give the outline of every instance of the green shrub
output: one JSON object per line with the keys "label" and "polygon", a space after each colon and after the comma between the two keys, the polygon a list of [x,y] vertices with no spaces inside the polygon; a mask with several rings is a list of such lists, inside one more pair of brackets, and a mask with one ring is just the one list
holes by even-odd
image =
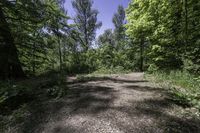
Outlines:
{"label": "green shrub", "polygon": [[0,105],[2,104],[9,99],[13,97],[21,96],[23,95],[30,94],[31,90],[27,88],[24,86],[17,85],[11,82],[0,82]]}
{"label": "green shrub", "polygon": [[172,95],[171,95],[174,100],[182,104],[193,106],[199,109],[200,109],[200,77],[198,76],[193,75],[186,71],[176,71],[166,72],[161,71],[157,72],[153,72],[151,77],[152,77],[151,79],[156,82],[168,89]]}
{"label": "green shrub", "polygon": [[94,74],[115,74],[126,73],[130,72],[130,70],[126,70],[125,68],[121,66],[116,66],[118,67],[109,67],[111,68],[103,67],[100,68],[96,71],[92,73]]}
{"label": "green shrub", "polygon": [[154,72],[158,70],[158,67],[156,65],[153,64],[149,65],[147,72],[148,71],[150,73]]}
{"label": "green shrub", "polygon": [[58,75],[54,75],[54,77],[52,77],[42,84],[41,83],[40,88],[45,90],[46,95],[52,97],[59,98],[65,95],[67,90],[66,81],[65,81],[66,79],[64,74],[56,74]]}
{"label": "green shrub", "polygon": [[21,106],[20,107],[20,108],[15,110],[9,115],[0,115],[0,132],[8,132],[5,130],[7,130],[11,127],[18,125],[16,124],[20,124],[23,123],[30,115],[30,113],[27,105],[25,104]]}

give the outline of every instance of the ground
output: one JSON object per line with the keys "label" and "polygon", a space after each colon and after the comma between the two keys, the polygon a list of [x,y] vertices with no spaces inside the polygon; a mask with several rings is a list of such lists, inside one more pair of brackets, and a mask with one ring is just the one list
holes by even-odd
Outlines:
{"label": "ground", "polygon": [[21,132],[24,133],[165,133],[163,132],[172,133],[200,133],[200,122],[188,116],[182,115],[184,108],[175,104],[173,101],[169,100],[167,93],[164,89],[155,87],[149,82],[143,78],[143,73],[132,73],[130,74],[106,76],[106,78],[98,77],[86,80],[82,82],[75,82],[76,78],[69,79],[68,88],[68,95],[58,100],[48,100],[32,106],[31,115],[21,127]]}

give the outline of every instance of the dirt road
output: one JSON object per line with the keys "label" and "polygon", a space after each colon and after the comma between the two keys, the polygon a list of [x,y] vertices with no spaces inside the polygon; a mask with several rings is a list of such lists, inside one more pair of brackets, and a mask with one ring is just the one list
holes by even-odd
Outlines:
{"label": "dirt road", "polygon": [[143,79],[143,73],[131,73],[133,74],[119,75],[115,75],[104,78],[96,77],[89,81],[73,83],[69,85],[68,95],[60,100],[54,100],[43,103],[36,108],[41,108],[34,113],[33,114],[25,125],[23,131],[25,133],[165,133],[163,132],[172,133],[200,133],[200,126],[198,121],[181,114],[181,110],[185,110],[180,106],[167,99],[167,95],[164,89],[152,87],[151,83]]}

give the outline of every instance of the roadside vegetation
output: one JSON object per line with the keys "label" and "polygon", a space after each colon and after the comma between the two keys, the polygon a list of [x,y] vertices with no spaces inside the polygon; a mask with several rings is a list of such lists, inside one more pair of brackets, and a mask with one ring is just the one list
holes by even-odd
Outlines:
{"label": "roadside vegetation", "polygon": [[180,104],[186,107],[193,107],[199,110],[200,112],[200,79],[199,75],[193,75],[185,71],[172,71],[168,72],[160,71],[159,72],[155,72],[146,74],[146,78],[153,82],[159,86],[166,89],[171,95],[171,99]]}

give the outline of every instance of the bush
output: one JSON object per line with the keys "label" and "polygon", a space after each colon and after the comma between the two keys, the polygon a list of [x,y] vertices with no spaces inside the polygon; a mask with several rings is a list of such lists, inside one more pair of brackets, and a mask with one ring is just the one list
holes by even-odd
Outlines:
{"label": "bush", "polygon": [[116,66],[118,67],[109,67],[111,68],[103,67],[99,68],[98,70],[93,73],[94,74],[115,74],[126,73],[130,72],[130,70],[126,70],[125,68],[121,66]]}
{"label": "bush", "polygon": [[7,100],[8,99],[12,97],[18,96],[26,94],[28,94],[30,90],[27,90],[29,89],[23,86],[16,85],[11,82],[0,82],[0,104],[1,104]]}
{"label": "bush", "polygon": [[32,100],[34,96],[31,89],[21,85],[17,85],[9,81],[10,82],[0,82],[0,113],[3,114],[8,114],[13,110],[17,109],[22,105]]}
{"label": "bush", "polygon": [[154,81],[159,82],[161,86],[165,86],[164,87],[169,89],[169,90],[172,95],[171,95],[174,100],[182,104],[193,106],[199,109],[200,111],[200,77],[198,76],[193,75],[188,72],[184,71],[172,71],[170,72],[153,72],[152,76],[150,76],[154,78],[150,78]]}
{"label": "bush", "polygon": [[151,64],[151,66],[150,64],[147,71],[150,73],[152,73],[158,70],[159,69],[155,64]]}
{"label": "bush", "polygon": [[49,76],[49,79],[41,84],[40,83],[40,88],[45,90],[45,93],[47,96],[59,98],[65,95],[67,90],[66,81],[65,81],[66,79],[64,74],[56,73],[58,74],[54,74],[54,76]]}

